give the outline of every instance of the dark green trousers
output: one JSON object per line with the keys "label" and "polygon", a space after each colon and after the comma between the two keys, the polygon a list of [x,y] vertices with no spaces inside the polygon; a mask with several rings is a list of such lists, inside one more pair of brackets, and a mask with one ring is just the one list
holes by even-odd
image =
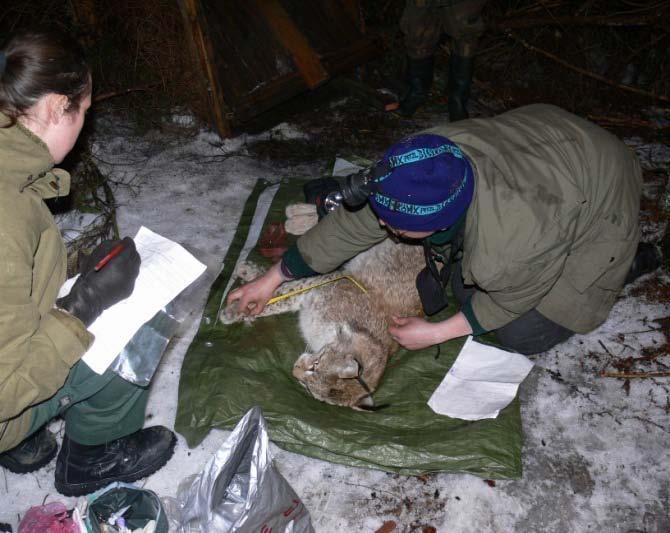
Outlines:
{"label": "dark green trousers", "polygon": [[137,386],[123,379],[113,372],[109,371],[102,375],[97,374],[81,361],[73,366],[63,387],[52,398],[32,407],[33,415],[28,436],[59,415],[63,416],[65,423],[65,434],[75,442],[86,445],[102,444],[130,434],[143,427],[146,405],[148,397],[148,388]]}
{"label": "dark green trousers", "polygon": [[404,35],[405,44],[407,55],[414,60],[434,56],[442,34],[446,32],[454,41],[454,54],[463,57],[473,57],[479,38],[486,28],[480,13],[488,0],[407,0],[400,22],[400,28]]}

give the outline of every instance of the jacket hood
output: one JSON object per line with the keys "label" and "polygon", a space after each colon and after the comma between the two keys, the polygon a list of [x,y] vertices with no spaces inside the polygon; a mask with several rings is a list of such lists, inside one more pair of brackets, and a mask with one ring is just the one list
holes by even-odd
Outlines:
{"label": "jacket hood", "polygon": [[[70,175],[62,169],[53,169],[54,162],[45,143],[21,124],[18,123],[10,127],[0,127],[0,183],[16,187],[21,193],[26,189],[34,190],[43,198],[49,198],[68,195],[70,187]],[[0,113],[0,125],[7,123],[8,119],[4,114]]]}

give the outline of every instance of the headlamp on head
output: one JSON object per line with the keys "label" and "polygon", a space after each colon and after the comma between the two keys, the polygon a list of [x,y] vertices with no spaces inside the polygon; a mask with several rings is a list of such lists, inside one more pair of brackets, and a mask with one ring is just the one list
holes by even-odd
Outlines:
{"label": "headlamp on head", "polygon": [[335,178],[338,183],[338,190],[332,192],[327,195],[323,202],[324,207],[327,211],[331,211],[343,203],[348,207],[353,208],[359,207],[367,201],[369,196],[379,191],[379,181],[389,174],[391,170],[390,164],[383,160],[370,167],[365,168],[359,171],[340,178]]}
{"label": "headlamp on head", "polygon": [[322,202],[325,212],[331,211],[341,204],[353,208],[360,206],[369,199],[371,207],[377,216],[392,227],[412,231],[438,231],[451,225],[469,206],[474,191],[474,175],[472,167],[460,148],[446,137],[430,133],[424,133],[403,139],[390,147],[375,165],[344,177],[331,179],[335,187],[330,189]]}

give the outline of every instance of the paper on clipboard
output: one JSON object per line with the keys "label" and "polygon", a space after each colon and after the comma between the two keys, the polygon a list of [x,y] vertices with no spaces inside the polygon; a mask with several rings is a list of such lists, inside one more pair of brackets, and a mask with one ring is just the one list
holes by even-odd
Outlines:
{"label": "paper on clipboard", "polygon": [[[96,373],[103,374],[140,327],[162,309],[205,271],[206,266],[178,244],[155,233],[145,227],[141,227],[134,239],[136,248],[141,258],[140,269],[132,295],[104,311],[88,329],[96,337],[94,342],[82,359]],[[60,297],[68,293],[76,278],[71,278],[61,289]]]}

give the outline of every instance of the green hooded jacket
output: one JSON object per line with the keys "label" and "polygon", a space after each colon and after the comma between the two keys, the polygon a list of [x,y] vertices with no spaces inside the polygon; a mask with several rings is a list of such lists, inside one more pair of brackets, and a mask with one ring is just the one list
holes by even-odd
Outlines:
{"label": "green hooded jacket", "polygon": [[[70,177],[64,170],[52,169],[54,163],[45,143],[19,124],[9,127],[0,127],[0,245],[2,252],[0,263],[0,452],[8,450],[20,443],[27,434],[32,414],[28,408],[49,398],[63,385],[71,367],[80,359],[93,341],[93,337],[78,319],[53,307],[57,294],[66,277],[66,249],[55,221],[43,200],[69,194]],[[6,117],[0,114],[0,123],[7,123]]]}
{"label": "green hooded jacket", "polygon": [[[639,239],[638,215],[641,185],[641,170],[635,154],[612,134],[589,122],[554,106],[537,104],[508,112],[493,118],[466,120],[429,129],[425,132],[445,136],[458,145],[471,162],[475,175],[475,192],[466,216],[462,266],[464,282],[479,289],[462,309],[476,333],[497,329],[534,308],[553,321],[575,332],[583,333],[594,329],[607,318],[632,262]],[[316,273],[328,272],[387,236],[369,205],[355,212],[340,207],[297,240],[297,249],[303,262]],[[299,265],[286,264],[290,271],[300,270]]]}

